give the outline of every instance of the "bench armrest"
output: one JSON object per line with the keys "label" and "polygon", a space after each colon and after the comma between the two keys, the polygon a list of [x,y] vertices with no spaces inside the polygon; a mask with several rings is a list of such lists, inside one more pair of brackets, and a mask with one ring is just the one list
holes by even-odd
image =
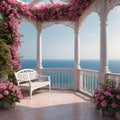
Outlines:
{"label": "bench armrest", "polygon": [[50,76],[38,75],[40,78],[47,78],[48,80],[49,81],[50,81],[50,77],[52,76]]}
{"label": "bench armrest", "polygon": [[39,75],[39,77],[52,77],[50,76],[49,76]]}

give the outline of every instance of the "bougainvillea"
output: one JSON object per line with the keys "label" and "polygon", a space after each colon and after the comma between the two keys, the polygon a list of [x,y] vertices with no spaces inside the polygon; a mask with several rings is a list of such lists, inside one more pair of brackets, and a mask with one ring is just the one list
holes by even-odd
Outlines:
{"label": "bougainvillea", "polygon": [[[17,2],[14,0],[8,0],[9,5],[12,6],[12,5],[17,6],[15,10],[15,14],[16,12],[16,11],[21,15],[29,19],[30,19],[42,22],[58,20],[61,20],[74,21],[78,20],[84,10],[90,5],[93,0],[73,0],[73,2],[69,4],[62,4],[62,5],[57,3],[55,4],[49,4],[41,5],[40,7],[30,6],[26,5],[28,4],[23,4],[19,2]],[[11,10],[7,10],[5,11],[9,11]]]}
{"label": "bougainvillea", "polygon": [[9,60],[9,68],[12,72],[13,71],[19,68],[20,66],[18,51],[18,47],[20,46],[20,39],[22,35],[18,32],[18,25],[19,25],[21,21],[20,22],[21,17],[23,17],[30,20],[34,20],[34,21],[43,23],[44,22],[48,22],[60,20],[61,21],[77,21],[83,12],[94,0],[72,0],[74,1],[68,4],[57,4],[59,3],[52,4],[48,4],[42,5],[38,7],[34,6],[30,6],[26,4],[22,4],[22,3],[15,0],[0,0],[0,21],[2,21],[0,25],[0,40],[1,40],[7,44],[9,49],[8,62]]}

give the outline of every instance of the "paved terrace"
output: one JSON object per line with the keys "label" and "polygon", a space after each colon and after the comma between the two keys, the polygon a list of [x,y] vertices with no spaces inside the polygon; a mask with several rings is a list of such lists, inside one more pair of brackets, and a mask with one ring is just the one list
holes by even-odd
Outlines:
{"label": "paved terrace", "polygon": [[115,120],[115,118],[113,117],[107,117],[100,115],[100,114],[96,108],[94,107],[92,99],[77,92],[60,90],[53,90],[50,92],[49,92],[46,90],[38,90],[36,91],[35,91],[33,96],[31,100],[29,97],[29,93],[26,91],[24,91],[24,97],[21,101],[20,103],[17,103],[15,108],[10,109],[0,110],[0,120]]}

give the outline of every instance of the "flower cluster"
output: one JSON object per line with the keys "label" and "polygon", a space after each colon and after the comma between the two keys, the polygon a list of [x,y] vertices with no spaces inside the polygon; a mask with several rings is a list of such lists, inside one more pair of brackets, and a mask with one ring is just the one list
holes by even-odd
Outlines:
{"label": "flower cluster", "polygon": [[[20,45],[20,39],[22,36],[18,31],[18,26],[21,22],[19,18],[18,11],[17,12],[17,7],[15,7],[15,5],[16,1],[14,0],[0,0],[0,41],[5,44],[1,48],[1,50],[5,46],[7,46],[7,51],[6,55],[4,51],[1,51],[0,53],[1,53],[0,57],[4,58],[4,60],[1,59],[2,62],[0,62],[1,67],[2,66],[3,66],[0,70],[0,76],[4,76],[4,74],[8,74],[8,76],[12,76],[12,77],[8,79],[14,80],[14,79],[13,75],[10,74],[13,74],[14,70],[18,69],[20,67],[21,63],[22,62],[19,62],[18,48]],[[4,55],[4,56],[2,55],[3,53]],[[1,65],[2,64],[3,62],[3,65]]]}
{"label": "flower cluster", "polygon": [[120,85],[116,86],[116,83],[112,80],[108,80],[103,84],[101,84],[101,88],[100,89],[96,89],[94,94],[93,96],[95,104],[97,108],[102,110],[103,111],[113,111],[117,112],[119,111],[120,113]]}
{"label": "flower cluster", "polygon": [[30,6],[26,5],[26,4],[24,5],[18,2],[17,5],[19,14],[20,14],[25,17],[29,19],[36,20],[36,21],[45,22],[59,20],[74,21],[78,20],[84,10],[91,4],[93,0],[74,0],[72,3],[68,4],[57,4],[59,3],[53,4],[49,4],[41,5],[40,7]]}
{"label": "flower cluster", "polygon": [[[12,23],[14,20],[14,15],[16,18],[20,15],[21,15],[29,19],[30,19],[42,22],[58,20],[63,20],[74,21],[78,20],[82,13],[94,0],[74,0],[72,3],[68,4],[57,4],[59,3],[53,4],[49,4],[41,5],[40,7],[30,6],[26,4],[22,4],[21,2],[17,2],[16,0],[5,0],[0,3],[0,11],[4,12],[8,17],[9,20],[10,18],[10,25],[12,25]],[[12,27],[16,27],[15,25]]]}
{"label": "flower cluster", "polygon": [[12,82],[8,82],[6,83],[0,83],[0,107],[4,105],[4,103],[7,103],[11,105],[15,103],[16,102],[20,102],[20,99],[22,99],[22,96],[21,91],[18,86],[14,85]]}
{"label": "flower cluster", "polygon": [[20,68],[20,64],[21,64],[20,60],[18,60],[19,56],[18,52],[18,48],[13,45],[9,45],[9,54],[8,58],[10,62],[10,67],[9,65],[10,69],[10,70],[14,70]]}

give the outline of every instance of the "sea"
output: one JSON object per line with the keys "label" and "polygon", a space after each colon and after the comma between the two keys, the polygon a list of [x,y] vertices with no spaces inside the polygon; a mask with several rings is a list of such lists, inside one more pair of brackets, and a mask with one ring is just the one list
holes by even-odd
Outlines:
{"label": "sea", "polygon": [[[44,68],[74,68],[74,61],[72,60],[43,60],[42,64]],[[99,70],[100,66],[100,61],[98,60],[91,60],[85,59],[87,60],[81,60],[80,63],[81,68],[84,69]],[[108,63],[109,68],[110,72],[115,73],[120,73],[120,60],[109,60]],[[22,59],[22,64],[21,68],[23,69],[24,68],[36,68],[36,60],[30,59],[24,59],[23,61]]]}

